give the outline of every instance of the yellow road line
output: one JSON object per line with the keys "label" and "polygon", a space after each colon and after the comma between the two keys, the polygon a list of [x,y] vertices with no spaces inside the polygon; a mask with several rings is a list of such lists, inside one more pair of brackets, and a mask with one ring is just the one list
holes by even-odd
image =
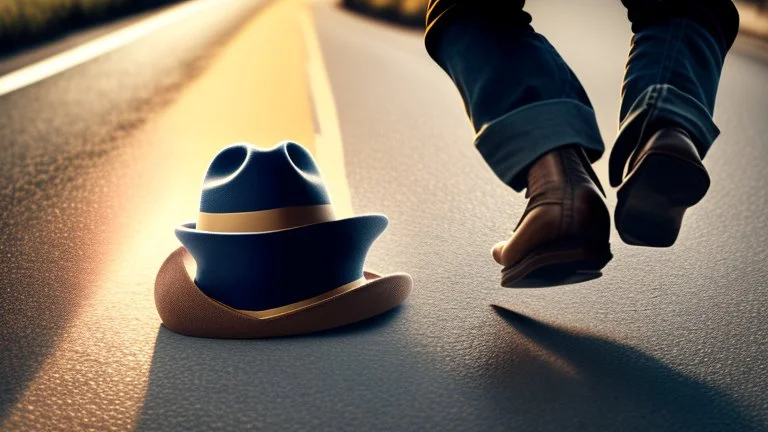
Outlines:
{"label": "yellow road line", "polygon": [[160,121],[160,133],[169,141],[177,142],[187,156],[194,159],[198,172],[194,180],[200,179],[211,159],[219,149],[234,142],[247,141],[266,149],[283,140],[297,141],[314,153],[314,132],[310,94],[307,87],[305,49],[297,16],[303,5],[299,0],[284,0],[269,3],[223,51],[200,79],[184,92]]}
{"label": "yellow road line", "polygon": [[339,121],[330,81],[324,61],[317,32],[309,6],[307,3],[299,17],[307,51],[307,70],[309,77],[309,87],[314,104],[315,114],[319,128],[315,136],[316,150],[316,155],[331,196],[338,217],[348,217],[354,215],[345,168],[342,139]]}

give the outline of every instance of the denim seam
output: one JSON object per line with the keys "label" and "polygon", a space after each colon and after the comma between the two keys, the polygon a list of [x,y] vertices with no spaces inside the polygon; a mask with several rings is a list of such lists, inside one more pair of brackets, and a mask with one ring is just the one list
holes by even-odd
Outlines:
{"label": "denim seam", "polygon": [[[649,110],[642,124],[636,141],[634,145],[635,149],[639,146],[641,139],[645,132],[652,118],[655,118],[656,107],[656,103],[658,99],[657,93],[658,87],[654,86],[647,96],[644,105]],[[667,59],[669,52],[669,46],[671,39],[671,34],[674,28],[674,24],[670,29],[665,43],[664,52],[660,65],[656,81],[657,83],[661,81],[667,63]],[[626,166],[622,170],[622,176],[623,178]],[[631,152],[635,152],[634,148]]]}
{"label": "denim seam", "polygon": [[[673,61],[681,45],[687,22],[684,20],[674,22],[670,29],[670,33],[676,32],[676,36],[673,41],[671,33],[665,46],[664,54],[658,76],[657,83],[654,87],[649,96],[655,96],[650,105],[648,114],[640,129],[640,133],[637,139],[636,148],[642,144],[648,132],[648,128],[656,121],[659,111],[659,103],[666,96],[667,88],[663,86],[669,79],[673,69],[672,67],[668,67],[669,63],[670,53]],[[670,48],[670,41],[674,42]]]}
{"label": "denim seam", "polygon": [[[632,153],[640,146],[642,139],[646,134],[649,125],[656,116],[658,109],[658,101],[663,95],[658,95],[665,92],[665,88],[657,85],[653,86],[647,97],[646,105],[648,112],[640,128]],[[625,166],[622,170],[622,178],[624,174],[623,171],[626,170],[626,163]],[[631,152],[630,157],[628,160],[631,159]]]}

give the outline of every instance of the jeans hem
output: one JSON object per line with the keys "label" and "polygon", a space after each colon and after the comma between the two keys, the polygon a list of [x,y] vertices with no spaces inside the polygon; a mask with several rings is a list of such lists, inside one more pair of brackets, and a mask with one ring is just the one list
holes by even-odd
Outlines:
{"label": "jeans hem", "polygon": [[475,143],[478,150],[499,179],[517,191],[523,191],[527,186],[527,170],[530,165],[543,155],[559,147],[570,145],[579,145],[583,147],[590,161],[593,162],[600,158],[605,149],[593,110],[579,102],[567,99],[557,99],[531,104],[513,111],[482,127],[476,136]]}
{"label": "jeans hem", "polygon": [[625,120],[621,123],[618,136],[614,145],[610,159],[610,181],[612,186],[616,187],[620,185],[623,180],[623,174],[626,163],[634,150],[660,128],[672,126],[680,127],[690,135],[701,157],[705,156],[720,132],[707,109],[695,99],[679,90],[673,86],[665,84],[659,84],[650,87],[640,95],[631,108]]}

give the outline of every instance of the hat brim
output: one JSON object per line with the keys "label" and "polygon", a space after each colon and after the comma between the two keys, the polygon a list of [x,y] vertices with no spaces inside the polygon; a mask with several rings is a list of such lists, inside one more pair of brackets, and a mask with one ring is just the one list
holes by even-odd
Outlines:
{"label": "hat brim", "polygon": [[389,222],[385,215],[367,214],[291,228],[265,232],[222,233],[197,230],[195,222],[180,225],[176,229],[177,237],[194,258],[197,265],[194,280],[199,289],[208,296],[239,310],[256,311],[267,310],[291,304],[321,295],[334,288],[362,279],[366,256],[373,242],[384,230]]}
{"label": "hat brim", "polygon": [[174,332],[191,336],[215,338],[263,338],[304,334],[335,328],[370,318],[396,307],[406,299],[411,290],[412,280],[409,275],[400,273],[382,276],[365,271],[366,283],[331,296],[319,296],[315,302],[304,301],[300,306],[269,317],[257,317],[228,306],[205,295],[196,285],[188,267],[194,260],[184,247],[180,247],[169,255],[159,270],[155,283],[155,300],[157,309],[165,326]]}

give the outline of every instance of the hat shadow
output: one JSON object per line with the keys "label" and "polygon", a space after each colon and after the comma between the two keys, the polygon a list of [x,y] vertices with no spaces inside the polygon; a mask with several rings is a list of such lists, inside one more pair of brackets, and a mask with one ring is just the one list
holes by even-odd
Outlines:
{"label": "hat shadow", "polygon": [[[284,377],[293,384],[282,382],[282,384],[299,390],[302,380],[310,379],[315,373],[328,377],[337,365],[331,363],[318,363],[316,358],[309,356],[296,356],[294,361],[276,370],[262,370],[262,361],[273,364],[281,364],[273,358],[290,358],[297,353],[304,353],[307,345],[315,344],[318,351],[332,339],[342,341],[346,338],[380,332],[397,320],[406,304],[394,308],[368,319],[333,329],[308,334],[260,339],[224,339],[192,337],[176,334],[161,324],[158,328],[153,355],[149,371],[148,387],[137,424],[137,430],[181,430],[190,428],[189,419],[172,415],[168,411],[173,404],[187,405],[194,403],[211,407],[229,401],[232,396],[226,391],[243,392],[243,387],[258,392],[260,376],[263,380],[279,380]],[[228,380],[230,390],[202,388],[200,383],[213,383]],[[257,397],[252,394],[242,394],[244,399],[230,405],[230,410]],[[247,376],[254,381],[253,386],[242,387],[242,383],[236,380]]]}
{"label": "hat shadow", "polygon": [[[741,431],[758,430],[755,420],[748,417],[731,396],[719,389],[680,372],[650,355],[630,346],[596,336],[551,325],[498,305],[491,305],[496,313],[525,340],[530,352],[521,357],[520,344],[500,346],[501,354],[491,361],[504,363],[487,365],[488,369],[497,371],[496,384],[487,389],[487,395],[501,405],[500,409],[516,410],[514,406],[504,406],[506,400],[512,405],[521,403],[509,396],[509,389],[525,388],[527,403],[536,406],[547,405],[555,407],[543,424],[553,430],[568,430],[572,429],[641,431],[652,430]],[[529,419],[522,424],[535,424],[536,419]],[[518,409],[521,414],[527,411]]]}
{"label": "hat shadow", "polygon": [[373,317],[360,321],[335,328],[312,333],[308,334],[300,335],[285,336],[284,338],[327,338],[366,333],[375,331],[392,323],[400,316],[404,308],[408,308],[407,304],[400,304],[400,305]]}

